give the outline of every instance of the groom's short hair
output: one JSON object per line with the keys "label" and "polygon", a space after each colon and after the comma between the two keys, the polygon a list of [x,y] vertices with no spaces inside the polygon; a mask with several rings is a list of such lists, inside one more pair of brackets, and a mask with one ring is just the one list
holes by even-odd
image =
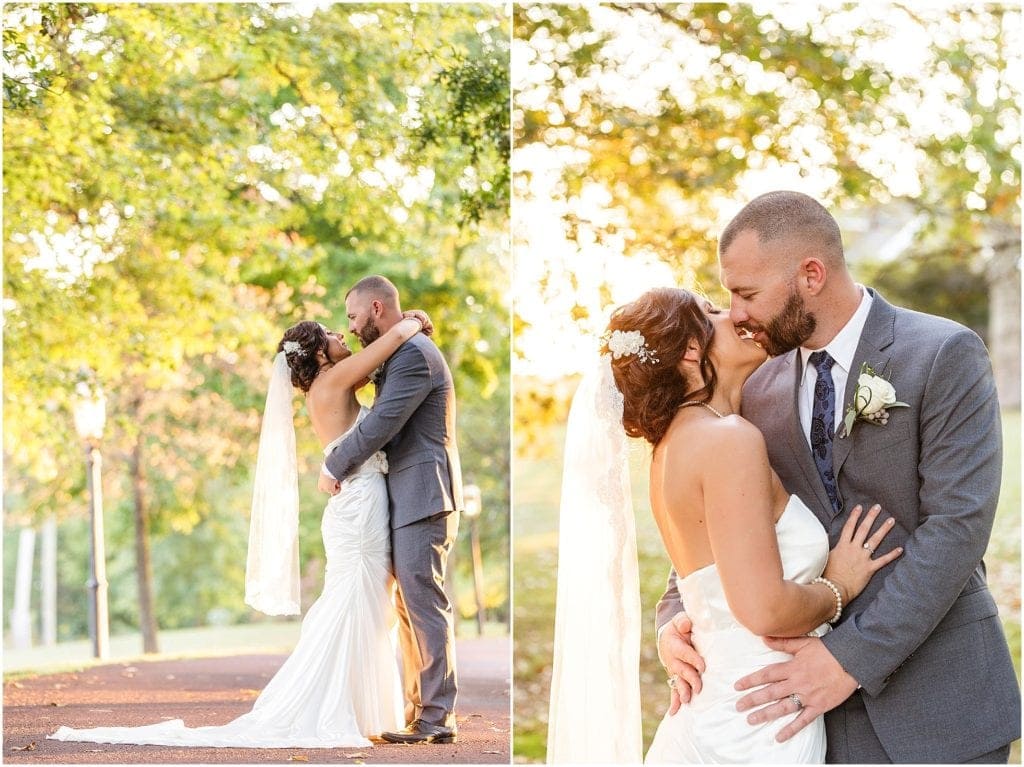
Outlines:
{"label": "groom's short hair", "polygon": [[792,238],[817,246],[824,260],[837,264],[845,263],[840,229],[836,221],[824,206],[810,196],[794,191],[773,191],[758,196],[745,205],[724,229],[719,241],[719,254],[724,253],[739,234],[751,230],[755,232],[760,243]]}
{"label": "groom's short hair", "polygon": [[399,304],[399,293],[396,286],[385,277],[378,275],[373,275],[362,278],[346,292],[346,298],[354,293],[365,295],[397,308]]}

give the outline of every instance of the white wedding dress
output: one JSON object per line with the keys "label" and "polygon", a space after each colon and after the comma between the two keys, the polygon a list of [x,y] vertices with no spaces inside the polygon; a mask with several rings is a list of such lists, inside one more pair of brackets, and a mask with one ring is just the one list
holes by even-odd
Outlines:
{"label": "white wedding dress", "polygon": [[[711,564],[677,580],[680,596],[693,623],[693,644],[706,663],[701,692],[673,716],[666,714],[659,726],[645,761],[653,763],[824,763],[826,741],[823,718],[819,717],[784,744],[776,742],[774,737],[796,714],[761,725],[751,725],[746,720],[747,712],[738,712],[734,705],[745,693],[736,691],[733,686],[738,679],[770,664],[787,660],[792,656],[770,650],[760,638],[741,625],[730,612],[716,565]],[[793,494],[776,526],[785,579],[808,584],[823,571],[829,552],[827,536],[821,524],[799,498]],[[813,633],[819,635],[828,629],[826,625]]]}
{"label": "white wedding dress", "polygon": [[[184,746],[271,748],[326,748],[371,746],[368,736],[401,727],[403,703],[394,643],[395,616],[391,595],[390,525],[385,477],[387,466],[385,455],[379,451],[342,485],[341,491],[327,502],[321,527],[327,560],[323,593],[306,613],[297,646],[254,703],[253,710],[224,725],[189,728],[179,719],[139,727],[61,728],[49,738],[66,741]],[[350,432],[344,433],[324,449],[325,455]],[[356,424],[369,412],[362,408]]]}

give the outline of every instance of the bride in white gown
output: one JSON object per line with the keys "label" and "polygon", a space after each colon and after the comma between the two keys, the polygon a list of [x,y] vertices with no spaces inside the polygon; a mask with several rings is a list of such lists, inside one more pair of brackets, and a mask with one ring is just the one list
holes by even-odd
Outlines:
{"label": "bride in white gown", "polygon": [[[403,702],[395,650],[389,526],[385,455],[378,451],[327,503],[321,527],[327,561],[323,593],[306,613],[294,651],[258,697],[251,711],[224,725],[187,728],[180,718],[139,727],[61,728],[49,738],[68,741],[214,747],[297,748],[368,747],[370,737],[402,726]],[[421,312],[406,312],[407,317],[356,354],[350,351],[341,336],[314,322],[300,322],[284,333],[274,364],[261,433],[252,513],[246,583],[246,603],[271,615],[298,614],[298,494],[291,384],[305,392],[308,413],[326,454],[369,412],[356,401],[355,392],[400,345],[420,331],[431,332],[430,320]]]}
{"label": "bride in white gown", "polygon": [[[830,554],[825,530],[798,497],[789,495],[769,465],[762,434],[739,415],[742,384],[767,357],[763,349],[737,332],[726,313],[687,291],[667,288],[650,291],[612,315],[602,354],[593,371],[585,375],[573,400],[567,431],[560,520],[557,606],[548,741],[548,762],[640,762],[642,745],[639,684],[640,603],[626,436],[645,438],[653,447],[650,475],[651,507],[667,553],[679,577],[679,591],[693,624],[693,643],[706,662],[701,693],[660,724],[645,760],[652,763],[816,763],[825,760],[825,733],[821,718],[781,744],[775,737],[790,718],[766,725],[754,726],[736,708],[738,678],[786,657],[767,648],[760,636],[792,636],[825,631],[877,570],[901,554],[899,548],[873,560],[872,553],[892,526],[888,520],[871,532],[881,510],[876,506],[863,515],[855,508]],[[801,703],[789,700],[795,716]]]}

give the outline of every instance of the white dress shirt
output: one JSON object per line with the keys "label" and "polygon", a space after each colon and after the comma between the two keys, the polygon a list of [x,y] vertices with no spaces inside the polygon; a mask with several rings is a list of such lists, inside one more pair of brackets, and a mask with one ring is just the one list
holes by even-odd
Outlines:
{"label": "white dress shirt", "polygon": [[[835,428],[837,433],[845,412],[844,393],[861,335],[869,313],[872,301],[870,293],[862,286],[858,285],[862,295],[861,301],[857,309],[848,322],[824,348],[836,363],[830,368],[836,393]],[[808,362],[810,355],[819,350],[800,347],[799,356],[803,369],[798,397],[799,417],[804,435],[810,446],[810,427],[814,397],[814,390],[817,379],[817,369]]]}

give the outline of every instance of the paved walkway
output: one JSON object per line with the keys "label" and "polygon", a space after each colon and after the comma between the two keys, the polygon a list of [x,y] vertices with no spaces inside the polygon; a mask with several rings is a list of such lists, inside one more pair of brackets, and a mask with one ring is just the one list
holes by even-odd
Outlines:
{"label": "paved walkway", "polygon": [[456,744],[407,746],[382,743],[366,749],[292,749],[192,748],[60,742],[45,739],[61,725],[76,727],[138,725],[179,717],[189,726],[222,724],[244,713],[284,659],[284,655],[244,655],[183,660],[160,660],[99,666],[82,671],[21,678],[4,684],[3,727],[3,762],[26,764],[75,763],[125,764],[132,763],[497,763],[510,763],[510,642],[507,638],[460,639],[457,644],[460,689],[458,707],[459,740]]}

